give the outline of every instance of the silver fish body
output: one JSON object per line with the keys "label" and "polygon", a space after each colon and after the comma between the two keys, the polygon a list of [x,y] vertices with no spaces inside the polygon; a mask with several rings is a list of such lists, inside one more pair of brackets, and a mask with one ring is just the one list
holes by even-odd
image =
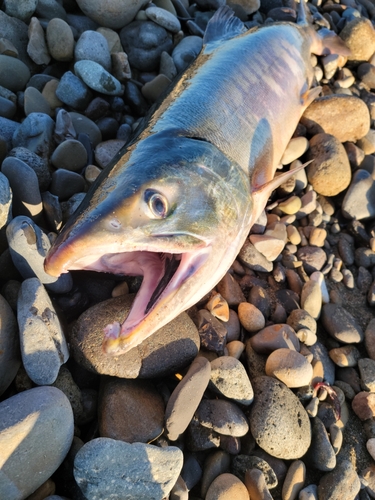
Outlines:
{"label": "silver fish body", "polygon": [[[305,108],[318,92],[310,88],[313,72],[310,62],[311,50],[323,53],[324,43],[310,28],[283,22],[248,33],[227,7],[218,10],[208,25],[201,54],[183,74],[130,146],[101,175],[72,220],[68,222],[46,258],[45,268],[51,275],[58,275],[71,269],[86,269],[128,275],[144,275],[142,285],[129,314],[122,325],[114,322],[106,328],[103,345],[104,351],[118,355],[129,350],[197,301],[215,286],[229,268],[245,240],[252,225],[262,211],[271,192],[286,176],[274,179],[275,170]],[[327,47],[345,51],[329,34]]]}

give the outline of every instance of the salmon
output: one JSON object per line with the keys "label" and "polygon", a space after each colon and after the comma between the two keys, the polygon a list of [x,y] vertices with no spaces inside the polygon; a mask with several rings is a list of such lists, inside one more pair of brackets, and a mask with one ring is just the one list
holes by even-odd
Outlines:
{"label": "salmon", "polygon": [[68,222],[56,240],[45,261],[45,270],[54,277],[70,270],[92,270],[123,275],[143,275],[142,284],[129,313],[122,324],[115,322],[107,326],[104,333],[103,351],[119,356],[136,346],[183,311],[192,306],[215,286],[228,270],[248,236],[250,229],[263,210],[272,191],[295,172],[291,171],[275,177],[275,171],[305,109],[320,92],[320,87],[312,87],[314,72],[310,62],[311,54],[348,53],[348,49],[334,33],[324,29],[317,32],[308,24],[301,4],[298,23],[277,23],[249,31],[227,6],[220,8],[208,22],[201,53],[180,77],[134,139],[99,176],[74,216]]}

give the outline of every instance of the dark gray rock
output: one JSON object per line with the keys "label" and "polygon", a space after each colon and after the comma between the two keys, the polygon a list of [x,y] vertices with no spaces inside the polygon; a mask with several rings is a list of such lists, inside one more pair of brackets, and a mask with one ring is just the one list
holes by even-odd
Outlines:
{"label": "dark gray rock", "polygon": [[172,56],[174,62],[178,72],[182,72],[191,62],[195,60],[202,48],[203,41],[201,37],[192,35],[193,36],[187,36],[181,40],[179,44],[173,49]]}
{"label": "dark gray rock", "polygon": [[28,28],[27,24],[20,20],[14,17],[8,15],[4,12],[0,10],[0,37],[4,38],[10,41],[15,47],[17,49],[20,60],[22,61],[31,69],[35,68],[34,64],[27,54],[27,45],[29,40],[28,35]]}
{"label": "dark gray rock", "polygon": [[0,131],[1,129],[0,138],[2,138],[6,143],[6,145],[8,150],[12,149],[13,145],[12,138],[13,140],[13,136],[16,132],[20,126],[20,124],[7,118],[1,117],[0,118]]}
{"label": "dark gray rock", "polygon": [[65,104],[75,109],[80,110],[84,110],[88,105],[92,98],[92,94],[90,90],[86,84],[79,78],[70,71],[66,71],[62,77],[56,90],[56,96]]}
{"label": "dark gray rock", "polygon": [[42,159],[35,153],[24,147],[16,147],[10,151],[8,156],[17,158],[25,163],[33,169],[38,179],[39,187],[40,191],[43,192],[47,190],[51,181],[51,175],[48,166],[47,162]]}
{"label": "dark gray rock", "polygon": [[26,84],[30,77],[30,73],[29,69],[25,63],[18,59],[7,55],[0,54],[0,85],[10,90],[10,91],[17,92],[26,88]]}
{"label": "dark gray rock", "polygon": [[51,161],[55,168],[60,168],[77,172],[81,171],[86,165],[87,161],[87,152],[85,148],[82,143],[76,140],[72,139],[68,139],[61,143],[55,150],[51,157]]}
{"label": "dark gray rock", "polygon": [[40,17],[46,19],[60,18],[66,20],[67,15],[65,10],[61,4],[56,0],[38,0],[36,11],[36,14]]}
{"label": "dark gray rock", "polygon": [[244,414],[237,405],[231,402],[222,400],[215,400],[203,399],[196,412],[197,419],[202,426],[211,429],[220,434],[238,437],[244,436],[249,430],[248,422]]}
{"label": "dark gray rock", "polygon": [[75,59],[76,61],[87,60],[93,61],[101,65],[106,70],[110,72],[111,70],[111,56],[106,38],[100,33],[96,31],[88,30],[83,33],[78,40],[75,46],[74,53]]}
{"label": "dark gray rock", "polygon": [[12,193],[9,182],[7,178],[4,174],[0,173],[0,229],[2,228],[11,220],[12,216],[11,208],[12,206]]}
{"label": "dark gray rock", "polygon": [[75,194],[83,191],[85,187],[85,183],[83,177],[77,173],[67,170],[63,169],[59,169],[52,174],[52,180],[50,188],[50,192],[55,195],[59,197],[60,200],[66,200]]}
{"label": "dark gray rock", "polygon": [[312,467],[322,471],[330,471],[334,469],[336,465],[336,456],[331,444],[328,434],[324,425],[320,418],[316,417],[311,420],[311,426],[312,438],[311,445],[305,457],[306,463]]}
{"label": "dark gray rock", "polygon": [[0,117],[8,118],[11,119],[15,115],[17,108],[15,104],[9,99],[2,97],[0,97]]}
{"label": "dark gray rock", "polygon": [[52,118],[46,114],[40,113],[30,113],[17,129],[13,136],[13,147],[24,147],[35,153],[46,161],[48,161],[54,146],[53,135],[55,124]]}

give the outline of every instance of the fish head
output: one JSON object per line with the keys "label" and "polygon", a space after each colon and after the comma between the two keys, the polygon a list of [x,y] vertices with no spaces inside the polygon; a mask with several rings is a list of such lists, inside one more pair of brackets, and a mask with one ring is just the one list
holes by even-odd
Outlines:
{"label": "fish head", "polygon": [[145,139],[128,152],[101,178],[78,210],[77,215],[68,222],[50,250],[45,262],[46,271],[55,276],[70,270],[92,270],[123,275],[143,275],[143,281],[129,314],[121,326],[116,322],[106,328],[103,344],[104,351],[116,355],[124,353],[137,345],[184,310],[190,307],[215,286],[231,265],[248,233],[251,215],[251,205],[249,181],[242,169],[211,144],[201,140],[158,133]]}

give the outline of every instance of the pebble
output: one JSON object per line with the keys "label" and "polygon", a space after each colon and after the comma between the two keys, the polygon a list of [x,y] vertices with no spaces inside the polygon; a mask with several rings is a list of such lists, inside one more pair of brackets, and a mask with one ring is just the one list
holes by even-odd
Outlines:
{"label": "pebble", "polygon": [[345,149],[339,140],[335,137],[327,133],[317,133],[310,141],[310,148],[307,156],[307,160],[314,160],[307,168],[307,173],[308,179],[317,193],[326,196],[334,196],[346,189],[349,185],[351,178],[351,170],[348,158]]}
{"label": "pebble", "polygon": [[35,10],[38,2],[37,0],[26,0],[20,3],[19,1],[15,0],[5,0],[4,4],[6,14],[21,20],[27,23],[29,21]]}
{"label": "pebble", "polygon": [[296,309],[290,313],[287,319],[287,323],[296,333],[301,329],[307,329],[311,331],[311,332],[315,334],[317,330],[317,322],[308,312],[303,309]]}
{"label": "pebble", "polygon": [[302,457],[308,449],[311,443],[310,423],[307,413],[298,399],[284,384],[270,377],[263,376],[255,378],[252,382],[254,389],[254,399],[249,416],[251,432],[259,446],[272,456],[285,459],[294,459]]}
{"label": "pebble", "polygon": [[224,473],[215,478],[208,489],[204,500],[230,500],[236,498],[236,500],[249,500],[249,495],[247,489],[243,483],[237,477],[232,474],[228,473]]}
{"label": "pebble", "polygon": [[223,356],[211,361],[211,376],[209,388],[218,394],[246,406],[250,405],[252,403],[254,396],[253,390],[248,376],[242,363],[233,357],[227,356]]}
{"label": "pebble", "polygon": [[120,37],[123,48],[128,57],[131,67],[141,71],[152,71],[157,70],[159,66],[161,53],[165,51],[169,53],[172,50],[173,44],[171,36],[163,27],[151,21],[134,21],[123,28],[120,33]]}
{"label": "pebble", "polygon": [[50,192],[55,195],[61,200],[66,200],[75,194],[83,191],[85,186],[83,177],[76,173],[62,168],[52,173],[52,180],[50,188]]}
{"label": "pebble", "polygon": [[265,319],[261,311],[256,307],[254,305],[247,302],[241,302],[238,307],[238,317],[241,324],[246,330],[252,333],[257,332],[263,329],[265,325]]}
{"label": "pebble", "polygon": [[246,471],[254,468],[260,470],[264,475],[266,483],[269,489],[275,488],[277,486],[278,482],[276,475],[271,466],[267,462],[267,461],[257,456],[253,455],[245,455],[241,454],[235,456],[232,462],[232,471],[240,480],[244,481]]}
{"label": "pebble", "polygon": [[360,420],[364,421],[374,417],[375,415],[375,394],[365,391],[362,392],[358,392],[355,396],[352,402],[352,408],[354,412]]}
{"label": "pebble", "polygon": [[[368,109],[366,105],[362,100],[355,96],[349,96],[341,94],[336,94],[317,98],[313,102],[304,112],[301,122],[307,129],[310,134],[315,135],[323,132],[334,136],[338,141],[343,142],[349,141],[354,142],[363,137],[368,133],[370,126],[370,118]],[[349,115],[351,116],[351,121],[344,118]]]}
{"label": "pebble", "polygon": [[306,467],[303,461],[299,460],[295,460],[290,466],[286,475],[282,490],[282,496],[283,500],[295,500],[302,489],[304,485],[306,477]]}
{"label": "pebble", "polygon": [[37,7],[35,13],[41,17],[48,19],[59,18],[66,19],[66,11],[58,1],[54,0],[38,0]]}
{"label": "pebble", "polygon": [[227,330],[224,324],[206,310],[201,310],[197,312],[196,321],[197,325],[202,347],[209,351],[213,351],[220,354],[223,354],[227,336]]}
{"label": "pebble", "polygon": [[91,499],[107,497],[110,490],[112,496],[134,498],[154,498],[160,500],[168,495],[177,480],[183,465],[183,456],[182,451],[175,447],[171,446],[160,448],[156,446],[140,443],[128,443],[103,437],[94,439],[86,443],[78,452],[74,461],[74,477],[84,496]]}
{"label": "pebble", "polygon": [[362,388],[371,392],[375,392],[375,361],[371,359],[367,358],[362,358],[358,360],[358,366],[360,374]]}
{"label": "pebble", "polygon": [[203,474],[201,484],[201,494],[202,498],[205,498],[209,487],[215,478],[224,473],[228,473],[230,466],[230,458],[229,454],[221,450],[215,451],[206,458],[204,465]]}
{"label": "pebble", "polygon": [[101,0],[77,0],[77,4],[84,14],[97,23],[102,26],[116,30],[121,28],[128,24],[133,20],[137,13],[144,3],[144,0],[137,0],[130,2],[126,1],[126,8],[123,0],[107,0],[104,7]]}
{"label": "pebble", "polygon": [[239,306],[240,302],[245,302],[245,298],[243,293],[237,281],[233,277],[230,273],[226,273],[222,280],[218,283],[216,287],[218,291],[221,295],[226,301],[230,307],[234,307]]}
{"label": "pebble", "polygon": [[375,34],[372,26],[369,20],[362,17],[360,18],[356,18],[347,23],[344,28],[340,33],[340,36],[350,50],[351,54],[347,57],[349,61],[361,62],[368,61],[375,51]]}
{"label": "pebble", "polygon": [[363,331],[360,326],[350,313],[340,305],[331,303],[329,304],[324,304],[322,310],[322,323],[327,332],[334,338],[343,343],[347,344],[363,342],[364,337]]}
{"label": "pebble", "polygon": [[36,88],[32,87],[27,87],[24,93],[24,109],[26,117],[32,113],[43,113],[52,116],[52,111],[48,102],[40,92]]}
{"label": "pebble", "polygon": [[106,38],[100,33],[96,31],[88,30],[81,35],[76,44],[74,50],[74,55],[75,61],[89,60],[97,63],[103,67],[107,72],[111,72],[111,56],[108,44]]}
{"label": "pebble", "polygon": [[340,347],[329,350],[329,355],[333,362],[337,365],[341,367],[352,367],[357,366],[358,362],[360,358],[360,354],[357,348],[351,345]]}
{"label": "pebble", "polygon": [[68,23],[62,19],[57,17],[51,19],[47,25],[46,34],[46,39],[50,55],[57,61],[65,62],[66,61],[72,61],[74,54],[74,38],[72,30]]}
{"label": "pebble", "polygon": [[46,65],[50,63],[51,58],[47,48],[43,29],[39,21],[36,17],[33,17],[29,25],[28,34],[29,38],[29,42],[27,46],[27,52],[30,57],[36,64],[41,65]]}
{"label": "pebble", "polygon": [[135,296],[131,294],[110,299],[95,305],[88,309],[79,317],[72,330],[69,340],[71,344],[71,352],[77,362],[90,371],[122,378],[149,378],[173,373],[193,360],[198,351],[199,341],[199,336],[195,326],[186,313],[181,313],[177,318],[148,338],[139,346],[120,356],[116,356],[104,354],[102,350],[103,332],[106,325],[115,321],[122,322],[128,313]]}
{"label": "pebble", "polygon": [[46,191],[42,195],[43,208],[46,219],[49,226],[52,230],[57,232],[61,228],[62,224],[62,213],[61,206],[59,202],[58,197]]}
{"label": "pebble", "polygon": [[371,359],[375,360],[375,318],[368,323],[368,324],[365,331],[365,345],[368,355]]}
{"label": "pebble", "polygon": [[159,74],[151,81],[146,83],[142,88],[142,93],[145,98],[155,103],[159,98],[166,90],[169,86],[172,81],[163,74]]}
{"label": "pebble", "polygon": [[51,157],[51,161],[55,168],[60,168],[70,170],[75,172],[79,172],[86,165],[87,161],[87,152],[85,148],[82,143],[76,140],[72,139],[68,139],[57,146],[57,147]]}
{"label": "pebble", "polygon": [[240,408],[230,401],[203,399],[196,410],[196,415],[200,424],[204,427],[211,429],[220,434],[229,436],[238,437],[244,436],[248,432],[249,428],[247,418]]}
{"label": "pebble", "polygon": [[57,87],[55,92],[56,96],[60,101],[74,109],[80,110],[84,110],[87,106],[91,100],[92,96],[91,92],[86,84],[79,78],[70,71],[66,71],[62,77]]}
{"label": "pebble", "polygon": [[278,379],[290,388],[305,386],[309,385],[313,376],[313,370],[312,366],[302,354],[293,350],[286,348],[282,348],[274,351],[270,354],[267,360],[265,369],[267,376],[272,376]]}
{"label": "pebble", "polygon": [[326,254],[324,250],[318,247],[306,246],[299,248],[297,252],[297,258],[303,262],[304,270],[305,268],[306,273],[311,274],[316,271],[320,271],[323,267],[326,262],[327,258]]}
{"label": "pebble", "polygon": [[198,36],[192,35],[183,38],[177,46],[173,49],[172,56],[175,65],[178,72],[181,72],[186,69],[189,64],[195,59],[201,50],[203,45],[202,38]]}
{"label": "pebble", "polygon": [[299,341],[293,329],[288,324],[277,324],[275,325],[271,325],[265,328],[250,338],[250,343],[252,347],[257,353],[264,354],[269,354],[277,349],[284,348],[294,349],[299,352],[300,346]]}
{"label": "pebble", "polygon": [[361,483],[355,469],[349,460],[342,460],[337,466],[334,471],[328,473],[323,476],[319,483],[318,490],[319,500],[341,500],[345,497],[345,500],[354,500],[361,489]]}
{"label": "pebble", "polygon": [[172,33],[178,33],[181,29],[181,25],[177,17],[163,8],[153,6],[146,8],[145,13],[148,18]]}
{"label": "pebble", "polygon": [[370,218],[375,215],[375,189],[375,182],[370,173],[365,170],[358,169],[354,174],[349,188],[346,193],[341,208],[343,214],[345,218],[360,220]]}
{"label": "pebble", "polygon": [[15,266],[24,279],[32,278],[36,277],[50,290],[57,293],[65,293],[70,291],[72,287],[72,279],[70,273],[64,274],[58,278],[53,277],[45,273],[43,265],[47,253],[51,245],[46,234],[42,232],[40,228],[34,224],[32,220],[24,216],[18,216],[11,221],[7,228],[6,233],[11,257]]}
{"label": "pebble", "polygon": [[322,304],[322,294],[320,284],[312,280],[311,280],[304,284],[301,293],[301,307],[309,313],[314,319],[318,319],[320,315]]}
{"label": "pebble", "polygon": [[31,278],[24,281],[19,292],[17,306],[17,317],[20,333],[20,342],[23,365],[30,379],[37,385],[49,385],[55,381],[61,365],[69,359],[69,353],[67,345],[60,323],[50,299],[42,283],[36,278]]}
{"label": "pebble", "polygon": [[51,117],[43,113],[36,112],[28,115],[22,122],[15,132],[14,132],[12,141],[14,148],[23,147],[36,154],[47,163],[52,153],[54,147],[53,136],[55,125],[55,123]]}
{"label": "pebble", "polygon": [[101,389],[99,419],[99,432],[101,437],[106,437],[131,443],[138,442],[147,443],[152,441],[162,434],[164,421],[164,406],[163,399],[156,390],[152,382],[140,380],[131,380],[112,378],[105,382]]}
{"label": "pebble", "polygon": [[100,130],[96,124],[96,123],[91,120],[85,116],[79,113],[74,112],[70,112],[69,117],[71,118],[72,124],[77,135],[81,134],[87,134],[89,138],[93,148],[95,148],[102,140],[102,136]]}
{"label": "pebble", "polygon": [[273,268],[273,264],[261,253],[258,251],[250,241],[246,241],[240,251],[238,255],[238,260],[244,265],[250,269],[254,271],[263,272],[271,272]]}
{"label": "pebble", "polygon": [[102,94],[115,96],[120,95],[123,93],[120,82],[115,78],[99,64],[91,60],[82,60],[75,63],[74,68],[75,73],[79,76],[88,87]]}
{"label": "pebble", "polygon": [[307,150],[309,146],[308,140],[304,137],[297,137],[291,139],[282,157],[281,162],[282,165],[287,165],[291,163],[301,157]]}
{"label": "pebble", "polygon": [[119,52],[123,52],[123,49],[121,43],[120,38],[117,32],[109,28],[103,27],[99,27],[96,31],[105,37],[111,55]]}
{"label": "pebble", "polygon": [[210,380],[211,369],[209,361],[202,357],[197,357],[193,362],[185,376],[176,387],[172,393],[168,401],[165,412],[165,425],[168,438],[172,441],[177,440],[182,433],[186,430],[201,400]]}
{"label": "pebble", "polygon": [[0,85],[13,92],[17,92],[25,89],[26,84],[30,78],[30,72],[26,64],[17,58],[1,54],[0,55]]}
{"label": "pebble", "polygon": [[6,299],[0,294],[0,315],[1,319],[0,326],[0,343],[1,347],[0,356],[0,395],[3,394],[14,379],[20,366],[21,362],[19,354],[19,338],[16,319],[12,310]]}
{"label": "pebble", "polygon": [[36,387],[13,396],[0,403],[0,452],[2,467],[2,480],[0,486],[0,497],[6,499],[15,498],[19,499],[28,497],[56,471],[66,456],[72,443],[74,427],[72,410],[69,401],[61,391],[53,387]]}
{"label": "pebble", "polygon": [[255,234],[251,234],[249,238],[255,249],[265,256],[268,261],[273,262],[280,254],[285,246],[285,242],[279,239],[272,236],[266,234],[262,235]]}

